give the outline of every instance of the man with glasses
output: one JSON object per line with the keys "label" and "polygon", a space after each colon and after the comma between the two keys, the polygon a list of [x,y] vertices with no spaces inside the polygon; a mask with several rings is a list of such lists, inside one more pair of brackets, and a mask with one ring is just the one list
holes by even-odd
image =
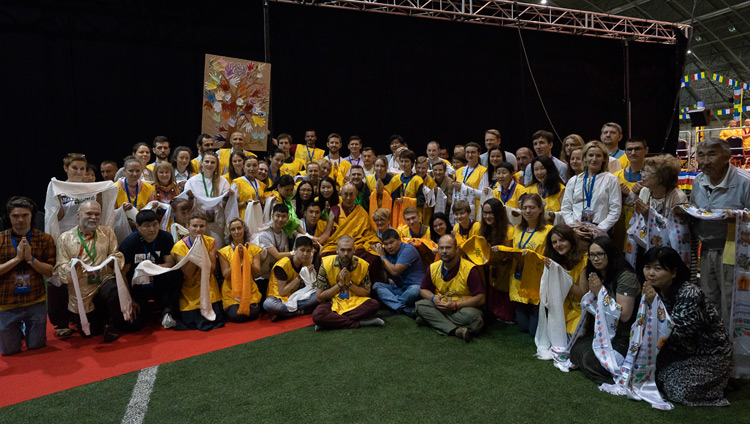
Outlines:
{"label": "man with glasses", "polygon": [[616,245],[619,249],[624,249],[627,238],[626,232],[630,221],[634,213],[634,206],[642,187],[641,178],[646,157],[649,151],[648,146],[645,140],[638,137],[630,138],[626,143],[625,151],[630,165],[625,168],[612,173],[619,179],[622,196],[622,202],[623,208],[619,219],[614,228],[614,237]]}

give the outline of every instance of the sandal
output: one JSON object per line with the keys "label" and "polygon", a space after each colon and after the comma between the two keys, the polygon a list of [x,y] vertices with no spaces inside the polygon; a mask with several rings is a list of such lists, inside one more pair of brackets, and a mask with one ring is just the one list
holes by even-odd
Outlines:
{"label": "sandal", "polygon": [[55,330],[55,334],[57,338],[62,340],[70,338],[73,334],[73,331],[69,328],[59,328]]}

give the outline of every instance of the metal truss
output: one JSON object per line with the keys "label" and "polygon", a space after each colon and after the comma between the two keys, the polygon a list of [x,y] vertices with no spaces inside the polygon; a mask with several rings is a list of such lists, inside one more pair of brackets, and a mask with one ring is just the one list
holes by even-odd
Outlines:
{"label": "metal truss", "polygon": [[685,35],[689,36],[690,25],[657,21],[592,12],[501,0],[270,0],[274,2],[336,8],[455,21],[502,26],[607,38],[624,39],[636,41],[667,44],[675,44],[678,31]]}

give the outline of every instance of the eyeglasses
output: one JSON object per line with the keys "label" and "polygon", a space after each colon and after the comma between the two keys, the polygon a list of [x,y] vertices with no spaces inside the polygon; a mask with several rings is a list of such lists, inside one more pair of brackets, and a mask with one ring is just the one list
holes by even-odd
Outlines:
{"label": "eyeglasses", "polygon": [[601,253],[589,253],[589,258],[592,259],[597,260],[605,258],[607,255],[607,254],[603,252]]}

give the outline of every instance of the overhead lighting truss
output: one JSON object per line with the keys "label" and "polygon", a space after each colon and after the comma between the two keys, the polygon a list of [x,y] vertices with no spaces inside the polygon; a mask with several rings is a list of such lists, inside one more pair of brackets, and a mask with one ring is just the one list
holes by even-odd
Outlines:
{"label": "overhead lighting truss", "polygon": [[690,25],[657,21],[585,11],[559,8],[545,5],[522,3],[504,0],[314,0],[270,0],[274,2],[354,10],[454,21],[501,26],[606,38],[623,39],[652,43],[673,44],[677,41],[677,33],[681,32],[687,37],[689,33]]}

